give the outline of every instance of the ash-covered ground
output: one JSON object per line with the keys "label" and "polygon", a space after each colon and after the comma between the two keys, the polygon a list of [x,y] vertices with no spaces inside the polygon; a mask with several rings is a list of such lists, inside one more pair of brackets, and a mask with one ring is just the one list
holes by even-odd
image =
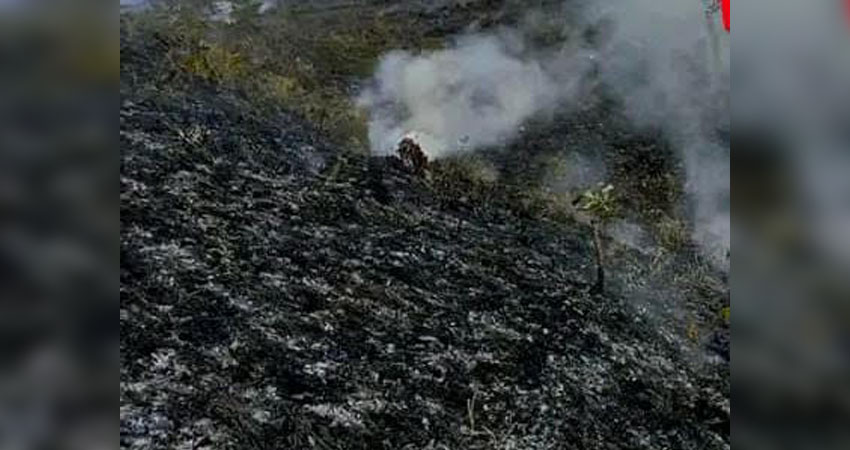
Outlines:
{"label": "ash-covered ground", "polygon": [[[121,153],[121,325],[120,430],[121,448],[238,449],[730,449],[729,324],[716,317],[728,300],[724,277],[700,260],[693,245],[665,252],[631,222],[616,223],[606,240],[609,281],[602,293],[594,293],[595,263],[591,228],[581,221],[534,214],[519,206],[508,176],[475,195],[473,185],[448,186],[445,178],[412,173],[394,157],[373,157],[346,147],[308,117],[285,105],[257,105],[246,91],[222,83],[164,76],[156,55],[169,55],[173,41],[128,33],[122,24]],[[611,166],[615,176],[640,160],[654,170],[671,162],[646,163],[640,152],[665,146],[660,137],[634,132],[604,102],[566,117],[572,128],[567,143],[582,152],[581,143],[613,147]],[[473,13],[469,6],[418,11],[434,29]],[[513,142],[512,147],[559,138],[545,127]],[[494,164],[508,172],[518,170],[501,153]],[[483,8],[494,2],[469,2]]]}

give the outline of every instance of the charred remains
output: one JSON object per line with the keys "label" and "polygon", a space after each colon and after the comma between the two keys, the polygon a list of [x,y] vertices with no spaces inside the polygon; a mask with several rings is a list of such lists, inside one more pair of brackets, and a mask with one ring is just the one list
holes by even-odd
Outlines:
{"label": "charred remains", "polygon": [[408,137],[401,140],[398,146],[397,151],[398,156],[401,160],[406,168],[417,174],[423,174],[429,167],[429,161],[427,156],[419,144],[418,144],[411,138]]}

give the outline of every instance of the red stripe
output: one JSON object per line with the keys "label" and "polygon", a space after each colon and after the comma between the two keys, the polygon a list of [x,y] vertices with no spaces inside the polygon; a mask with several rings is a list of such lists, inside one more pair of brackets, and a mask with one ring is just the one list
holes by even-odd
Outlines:
{"label": "red stripe", "polygon": [[[731,16],[730,0],[721,0],[722,16],[725,30],[730,33],[730,14]],[[847,4],[850,5],[850,0],[847,0]],[[850,11],[850,9],[847,10]]]}

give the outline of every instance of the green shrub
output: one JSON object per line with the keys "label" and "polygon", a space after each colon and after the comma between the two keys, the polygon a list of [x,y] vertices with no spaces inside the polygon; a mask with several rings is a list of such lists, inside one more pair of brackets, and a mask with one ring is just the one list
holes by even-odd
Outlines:
{"label": "green shrub", "polygon": [[614,187],[610,184],[605,185],[601,185],[596,189],[589,189],[583,193],[579,200],[578,206],[580,211],[583,211],[595,219],[606,222],[616,216],[619,212],[619,207],[616,196],[614,194]]}

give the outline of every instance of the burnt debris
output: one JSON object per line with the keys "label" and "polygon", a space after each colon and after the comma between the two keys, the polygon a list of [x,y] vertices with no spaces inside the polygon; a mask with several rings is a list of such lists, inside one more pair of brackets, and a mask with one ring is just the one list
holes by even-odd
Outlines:
{"label": "burnt debris", "polygon": [[401,160],[406,168],[416,174],[423,174],[429,169],[429,161],[427,156],[419,144],[418,144],[411,138],[408,137],[401,140],[398,146],[397,151],[398,156]]}
{"label": "burnt debris", "polygon": [[[309,148],[318,159],[331,149],[294,115],[281,136],[280,121],[250,122],[226,95],[200,96],[198,90],[139,102],[134,91],[122,93],[121,250],[121,448],[160,449],[199,446],[247,449],[310,448],[310,442],[324,440],[326,448],[357,450],[419,448],[484,449],[497,447],[487,428],[517,448],[637,448],[728,449],[728,363],[704,368],[690,366],[657,329],[664,325],[635,313],[634,300],[611,289],[592,295],[594,251],[586,228],[548,224],[512,212],[496,202],[473,209],[450,209],[419,186],[428,161],[415,141],[403,142],[396,158],[351,157],[332,184],[299,160]],[[162,131],[164,122],[175,118],[196,123],[216,113],[205,153]],[[280,144],[264,140],[263,136],[280,136]],[[237,138],[252,145],[232,145]],[[611,264],[626,264],[620,255]]]}

